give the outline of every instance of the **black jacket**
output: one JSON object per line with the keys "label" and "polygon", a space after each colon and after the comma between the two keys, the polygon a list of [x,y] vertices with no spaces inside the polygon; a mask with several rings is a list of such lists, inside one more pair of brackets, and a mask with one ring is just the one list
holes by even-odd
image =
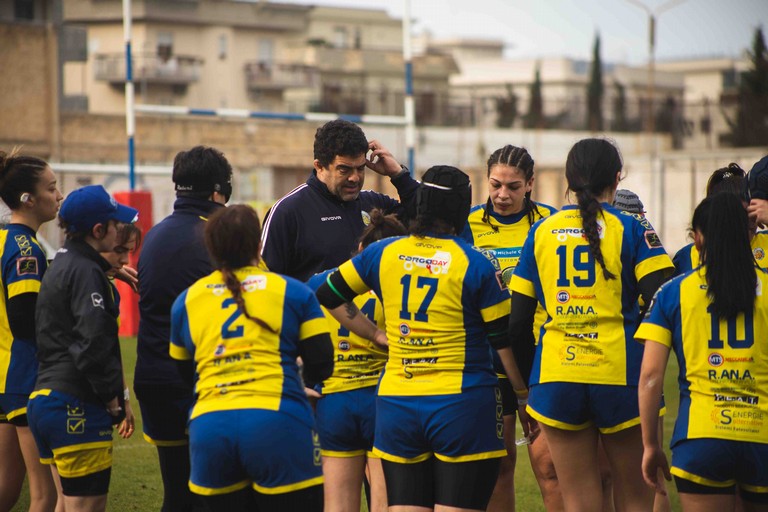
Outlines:
{"label": "black jacket", "polygon": [[262,256],[270,270],[305,281],[314,274],[338,266],[349,258],[357,248],[358,240],[368,222],[366,217],[373,208],[383,209],[385,213],[396,213],[405,221],[406,211],[414,205],[418,183],[407,172],[391,180],[403,203],[384,195],[373,191],[361,191],[356,200],[346,202],[329,192],[325,184],[321,182],[314,171],[306,183],[298,187],[275,203],[265,219],[262,241]]}
{"label": "black jacket", "polygon": [[203,231],[207,217],[223,206],[214,202],[180,196],[175,202],[173,213],[154,226],[147,234],[144,240],[138,264],[140,321],[138,330],[137,361],[134,379],[134,386],[168,386],[192,392],[189,386],[193,372],[192,362],[180,364],[169,357],[170,313],[173,302],[179,294],[199,279],[214,271],[204,244]]}
{"label": "black jacket", "polygon": [[68,240],[58,253],[45,274],[37,300],[36,314],[37,352],[39,367],[35,389],[51,389],[73,395],[87,402],[106,404],[115,397],[122,397],[123,389],[122,365],[119,345],[117,320],[119,312],[112,295],[112,289],[105,273],[111,266],[91,246],[82,241]]}

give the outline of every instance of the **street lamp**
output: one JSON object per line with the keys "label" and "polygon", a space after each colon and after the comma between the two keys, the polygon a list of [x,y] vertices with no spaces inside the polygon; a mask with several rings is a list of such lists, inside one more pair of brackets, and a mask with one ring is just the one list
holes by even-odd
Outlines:
{"label": "street lamp", "polygon": [[653,133],[655,130],[654,101],[655,93],[655,54],[656,22],[657,18],[664,12],[684,2],[686,0],[669,0],[654,9],[652,9],[639,0],[625,0],[625,1],[642,9],[647,13],[648,17],[649,50],[647,94],[648,94],[648,106],[646,128],[649,133]]}

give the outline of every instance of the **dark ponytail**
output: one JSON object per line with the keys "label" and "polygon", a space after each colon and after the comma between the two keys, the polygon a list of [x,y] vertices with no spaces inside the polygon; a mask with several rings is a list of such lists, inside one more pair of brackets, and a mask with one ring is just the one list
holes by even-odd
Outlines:
{"label": "dark ponytail", "polygon": [[706,266],[707,295],[711,301],[712,312],[721,318],[730,319],[741,313],[753,310],[756,293],[755,263],[750,241],[748,217],[740,197],[735,193],[714,193],[706,198],[697,206],[692,219],[692,229],[703,234],[703,242],[700,252],[701,263]]}
{"label": "dark ponytail", "polygon": [[260,246],[261,230],[258,214],[248,205],[235,205],[227,208],[221,208],[209,218],[204,232],[205,243],[212,260],[213,266],[222,273],[225,284],[235,301],[239,310],[249,319],[273,333],[275,329],[259,318],[251,316],[246,307],[242,292],[242,284],[233,272],[237,269],[251,265],[260,260]]}
{"label": "dark ponytail", "polygon": [[[534,176],[534,161],[531,156],[525,148],[510,145],[506,145],[498,149],[491,154],[487,162],[487,177],[490,176],[491,168],[495,165],[504,165],[516,168],[521,171],[524,176],[525,183],[529,182]],[[527,214],[530,228],[541,215],[536,204],[530,199],[531,191],[525,193],[523,209]],[[498,232],[498,227],[491,220],[490,212],[494,209],[490,196],[487,201],[482,219],[483,223],[488,223],[494,231]]]}
{"label": "dark ponytail", "polygon": [[575,193],[582,218],[584,234],[588,242],[591,254],[601,267],[605,279],[616,279],[616,275],[607,269],[601,249],[598,222],[598,217],[602,212],[602,207],[597,198],[608,188],[614,186],[617,173],[621,172],[623,165],[617,148],[609,141],[602,139],[583,139],[575,144],[569,152],[566,163],[566,176],[568,184],[568,190]]}

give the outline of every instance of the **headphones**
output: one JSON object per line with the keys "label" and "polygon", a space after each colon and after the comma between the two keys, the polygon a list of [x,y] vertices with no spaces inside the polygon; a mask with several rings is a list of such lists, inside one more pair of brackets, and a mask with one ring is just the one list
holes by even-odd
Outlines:
{"label": "headphones", "polygon": [[25,203],[29,201],[30,199],[30,194],[25,192],[26,193],[22,193],[20,197],[20,201],[21,203]]}

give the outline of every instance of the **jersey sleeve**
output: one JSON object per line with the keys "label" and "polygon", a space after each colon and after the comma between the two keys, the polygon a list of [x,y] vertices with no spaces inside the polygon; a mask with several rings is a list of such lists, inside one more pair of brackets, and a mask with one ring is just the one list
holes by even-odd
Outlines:
{"label": "jersey sleeve", "polygon": [[692,245],[689,244],[677,251],[673,258],[673,262],[675,269],[673,277],[684,274],[685,273],[692,269]]}
{"label": "jersey sleeve", "polygon": [[516,268],[509,284],[509,288],[510,292],[516,292],[531,297],[536,298],[536,292],[535,283],[538,279],[538,272],[535,259],[534,246],[535,235],[540,224],[540,221],[531,228],[526,239]]}
{"label": "jersey sleeve", "polygon": [[3,278],[9,300],[24,293],[39,293],[42,277],[47,265],[46,256],[37,243],[27,235],[19,234],[7,244],[13,247],[3,258]]}
{"label": "jersey sleeve", "polygon": [[194,351],[194,344],[191,338],[188,315],[186,307],[186,302],[188,290],[184,290],[176,299],[173,304],[171,311],[171,337],[169,347],[169,353],[172,358],[178,360],[189,360],[193,359]]}
{"label": "jersey sleeve", "polygon": [[383,248],[393,240],[391,238],[375,242],[367,247],[360,253],[339,267],[339,272],[342,277],[351,290],[357,295],[359,295],[372,289],[379,295],[380,291],[378,284],[380,276],[378,274],[379,265]]}
{"label": "jersey sleeve", "polygon": [[494,266],[485,256],[473,249],[469,249],[471,253],[470,269],[464,282],[470,283],[477,288],[478,305],[484,322],[492,322],[510,314],[510,294],[498,275]]}
{"label": "jersey sleeve", "polygon": [[647,312],[635,335],[635,339],[641,342],[648,340],[654,341],[668,347],[672,347],[672,334],[674,326],[674,319],[679,308],[679,279],[674,281],[666,283],[656,292]]}
{"label": "jersey sleeve", "polygon": [[672,270],[673,266],[672,262],[665,250],[658,235],[651,225],[647,220],[639,221],[631,217],[632,221],[634,240],[634,253],[636,258],[635,265],[635,275],[637,282],[647,275],[657,271],[667,269]]}
{"label": "jersey sleeve", "polygon": [[322,310],[317,298],[310,288],[297,282],[293,283],[297,289],[295,292],[302,304],[299,332],[299,340],[305,340],[323,334],[329,334],[330,330],[330,326],[328,320]]}

